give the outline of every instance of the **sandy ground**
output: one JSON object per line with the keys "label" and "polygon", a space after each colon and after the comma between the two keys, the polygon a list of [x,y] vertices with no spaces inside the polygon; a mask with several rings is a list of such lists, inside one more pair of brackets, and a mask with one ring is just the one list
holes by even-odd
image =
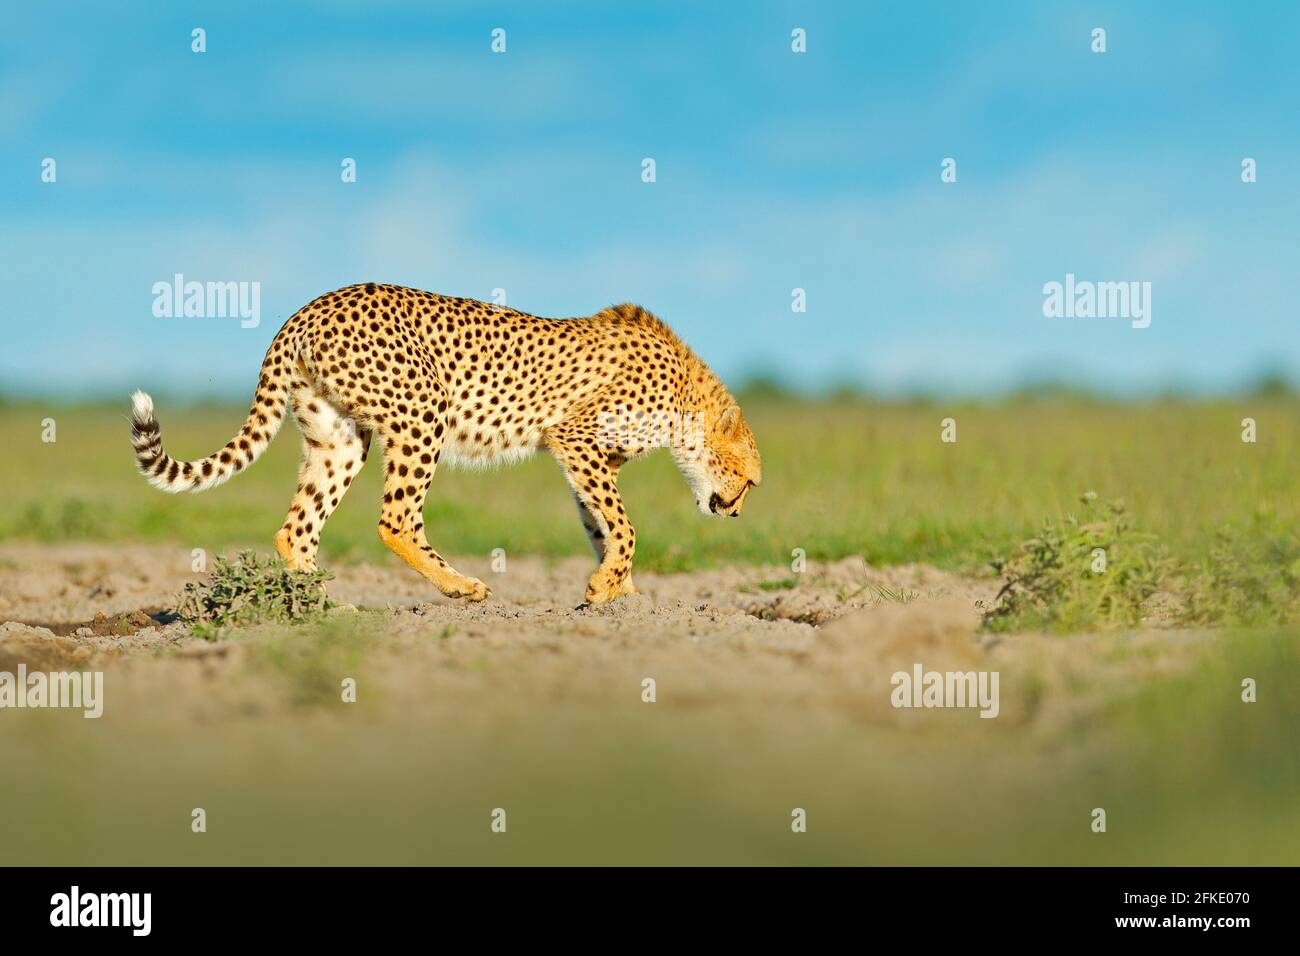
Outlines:
{"label": "sandy ground", "polygon": [[[996,592],[994,582],[965,580],[921,565],[873,569],[856,557],[827,564],[810,563],[798,576],[785,567],[751,567],[673,574],[636,573],[640,593],[603,607],[576,608],[592,565],[579,557],[551,563],[528,557],[508,560],[504,572],[494,573],[487,562],[464,557],[452,563],[490,583],[494,593],[487,601],[475,604],[447,599],[401,564],[335,566],[329,589],[333,601],[361,609],[390,611],[386,629],[395,632],[436,626],[493,644],[575,636],[594,637],[670,635],[694,643],[740,642],[795,652],[809,651],[822,627],[843,617],[897,603],[887,595],[904,595],[908,602],[924,608],[941,599],[966,610],[967,625],[977,623],[979,606]],[[193,638],[172,613],[186,582],[200,579],[188,551],[168,546],[83,544],[49,545],[7,543],[0,549],[0,645],[16,656],[18,646],[75,651],[78,658],[108,659],[207,642]]]}
{"label": "sandy ground", "polygon": [[[745,632],[767,637],[809,638],[815,626],[888,601],[880,587],[915,601],[955,596],[975,607],[996,593],[994,582],[965,580],[922,565],[873,569],[857,557],[822,565],[811,561],[799,576],[782,567],[749,567],[667,575],[638,571],[635,576],[641,594],[605,607],[576,610],[592,563],[579,557],[551,563],[528,557],[509,560],[503,573],[493,573],[487,560],[453,559],[454,565],[489,582],[494,593],[478,606],[446,598],[401,564],[332,566],[331,599],[364,609],[402,609],[490,629],[552,624],[602,630],[630,623],[668,627],[699,625],[711,633]],[[203,577],[192,571],[190,552],[166,546],[80,544],[52,545],[6,543],[0,546],[0,622],[19,622],[79,636],[133,633],[157,625],[175,605],[185,583]]]}
{"label": "sandy ground", "polygon": [[[551,562],[530,558],[509,559],[505,573],[493,573],[486,560],[462,557],[455,565],[490,582],[494,595],[478,604],[447,600],[399,563],[339,566],[329,587],[333,600],[373,613],[332,612],[336,618],[352,616],[369,638],[367,666],[390,693],[441,687],[469,662],[486,660],[545,675],[582,697],[582,672],[595,667],[602,687],[609,672],[648,671],[657,666],[711,701],[763,699],[765,688],[792,705],[828,709],[842,719],[889,720],[888,675],[919,662],[929,669],[964,670],[996,667],[1011,674],[1003,683],[1003,716],[1022,722],[1039,718],[1047,701],[1067,720],[1092,705],[1088,685],[1115,690],[1150,673],[1178,669],[1205,634],[1152,631],[1135,634],[1058,637],[988,635],[977,630],[981,609],[996,593],[997,581],[963,579],[923,565],[871,568],[859,558],[809,565],[800,575],[778,566],[721,569],[681,574],[636,573],[640,594],[600,607],[577,609],[591,562],[577,558]],[[175,681],[165,666],[183,660],[236,661],[265,653],[270,627],[235,633],[216,643],[197,638],[169,613],[187,581],[196,580],[189,551],[167,546],[48,545],[11,543],[0,546],[0,667],[109,667],[116,661],[151,662],[155,681]],[[1032,674],[1033,692],[1016,690],[1015,673]],[[1067,695],[1044,692],[1054,684],[1072,689]],[[556,660],[540,663],[539,651]]]}

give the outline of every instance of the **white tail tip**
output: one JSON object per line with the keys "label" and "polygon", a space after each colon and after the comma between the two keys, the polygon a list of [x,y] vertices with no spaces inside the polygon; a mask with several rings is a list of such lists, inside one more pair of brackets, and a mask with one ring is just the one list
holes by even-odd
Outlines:
{"label": "white tail tip", "polygon": [[133,417],[138,421],[148,421],[153,419],[153,403],[150,395],[140,390],[136,390],[132,395]]}

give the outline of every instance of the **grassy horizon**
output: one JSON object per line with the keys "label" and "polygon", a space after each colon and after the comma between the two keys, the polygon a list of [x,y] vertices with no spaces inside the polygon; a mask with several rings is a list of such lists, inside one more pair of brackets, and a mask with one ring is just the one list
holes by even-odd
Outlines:
{"label": "grassy horizon", "polygon": [[[1300,525],[1300,496],[1295,495],[1294,462],[1300,459],[1300,399],[1285,394],[1230,401],[1099,404],[1075,401],[885,404],[845,397],[813,401],[750,395],[744,406],[764,458],[764,478],[740,520],[724,522],[698,516],[684,481],[662,450],[625,467],[619,483],[638,534],[637,565],[662,570],[685,570],[731,562],[787,564],[795,547],[817,561],[859,554],[874,564],[923,562],[966,573],[981,573],[1048,519],[1070,513],[1082,491],[1126,501],[1134,523],[1160,537],[1181,562],[1204,562],[1223,527],[1242,537],[1292,535]],[[6,505],[0,513],[0,540],[166,541],[213,549],[269,540],[281,523],[294,488],[301,439],[289,421],[261,461],[225,485],[201,494],[168,495],[150,488],[133,469],[125,401],[119,406],[50,406],[32,403],[0,406],[0,439],[11,453],[0,459]],[[438,470],[425,509],[430,541],[448,554],[526,553],[552,557],[589,553],[558,466],[543,453],[510,468],[482,471]],[[379,449],[370,459],[323,533],[322,561],[376,560],[387,555],[375,532],[380,491]],[[176,457],[195,458],[219,448],[239,428],[247,409],[236,405],[177,407],[158,403],[166,449]],[[1257,422],[1257,443],[1243,443],[1240,422],[1249,416]],[[957,420],[957,442],[941,442],[941,421]],[[41,441],[44,419],[55,419],[56,442]]]}

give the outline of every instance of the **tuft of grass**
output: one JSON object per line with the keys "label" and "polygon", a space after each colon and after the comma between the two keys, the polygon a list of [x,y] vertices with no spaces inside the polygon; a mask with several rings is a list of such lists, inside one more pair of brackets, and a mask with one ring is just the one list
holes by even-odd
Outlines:
{"label": "tuft of grass", "polygon": [[909,604],[920,596],[919,592],[911,591],[903,585],[896,589],[880,583],[868,582],[851,591],[842,590],[838,595],[838,600],[843,602],[855,597],[867,591],[871,591],[883,602],[903,604]]}
{"label": "tuft of grass", "polygon": [[1300,619],[1300,536],[1293,531],[1274,534],[1263,533],[1245,537],[1226,527],[1217,533],[1209,555],[1189,578],[1181,619],[1190,624],[1261,626],[1292,623]]}
{"label": "tuft of grass", "polygon": [[872,584],[871,589],[882,601],[907,605],[921,596],[916,592],[901,586],[895,589],[883,584]]}
{"label": "tuft of grass", "polygon": [[992,564],[1005,581],[983,620],[984,628],[995,631],[1018,631],[1033,629],[1056,631],[1137,626],[1141,621],[1143,606],[1175,568],[1156,535],[1137,531],[1128,520],[1123,501],[1101,502],[1094,491],[1080,496],[1081,514],[1069,514],[1062,522],[1045,521],[1040,534],[1022,543],[1015,556]]}
{"label": "tuft of grass", "polygon": [[221,557],[216,558],[216,566],[206,581],[187,584],[178,612],[181,619],[189,623],[195,635],[212,641],[221,629],[232,626],[243,627],[265,622],[296,623],[315,618],[331,607],[324,585],[333,575],[323,570],[309,571],[291,571],[281,558],[260,556],[251,551],[241,551],[233,562]]}

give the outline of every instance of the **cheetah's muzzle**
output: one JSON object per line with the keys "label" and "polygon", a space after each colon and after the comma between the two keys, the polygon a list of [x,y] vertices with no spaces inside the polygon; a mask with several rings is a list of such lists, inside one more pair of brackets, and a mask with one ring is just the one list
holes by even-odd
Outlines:
{"label": "cheetah's muzzle", "polygon": [[737,495],[728,502],[723,500],[719,494],[715,492],[711,495],[709,503],[710,509],[714,514],[723,514],[730,517],[740,517],[740,512],[733,510],[753,485],[753,481],[747,481],[745,485]]}

